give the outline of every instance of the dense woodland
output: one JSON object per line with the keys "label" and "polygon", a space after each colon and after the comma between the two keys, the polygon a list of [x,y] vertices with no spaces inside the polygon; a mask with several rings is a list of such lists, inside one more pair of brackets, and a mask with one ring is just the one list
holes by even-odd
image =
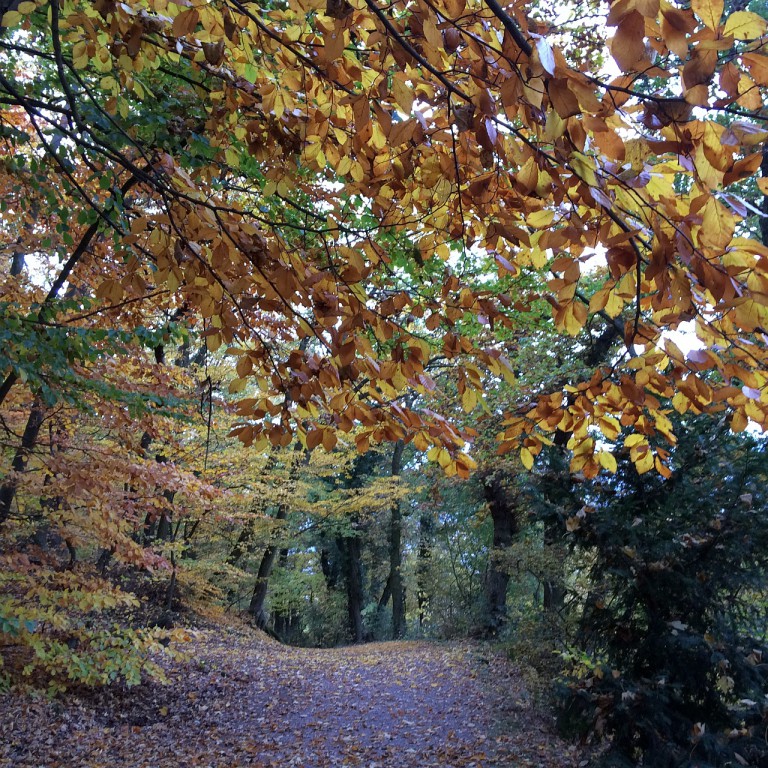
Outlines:
{"label": "dense woodland", "polygon": [[763,0],[572,0],[559,4],[465,0],[125,0],[1,0],[0,50],[0,686],[8,697],[36,688],[65,699],[72,691],[161,680],[184,651],[188,628],[244,615],[253,627],[290,646],[331,647],[407,638],[492,640],[518,664],[567,737],[604,745],[599,760],[614,766],[768,766],[768,458],[765,431],[768,427],[768,9]]}

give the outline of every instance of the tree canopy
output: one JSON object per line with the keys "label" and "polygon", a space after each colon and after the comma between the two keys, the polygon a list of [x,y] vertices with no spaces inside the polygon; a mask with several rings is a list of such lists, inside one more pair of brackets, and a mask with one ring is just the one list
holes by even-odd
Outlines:
{"label": "tree canopy", "polygon": [[[757,13],[710,0],[680,6],[663,0],[619,0],[608,8],[606,38],[522,4],[452,0],[382,3],[371,0],[294,0],[263,5],[239,2],[23,2],[6,4],[2,42],[4,236],[12,253],[46,265],[44,285],[7,281],[2,305],[8,318],[2,398],[22,379],[48,392],[87,351],[95,317],[124,333],[162,328],[169,317],[202,333],[211,352],[222,348],[235,358],[237,375],[229,389],[243,394],[234,431],[245,444],[334,448],[337,431],[353,432],[360,451],[379,441],[409,440],[451,472],[467,475],[474,462],[461,448],[472,433],[433,407],[434,365],[447,362],[454,370],[464,411],[482,407],[485,388],[516,377],[512,362],[521,320],[541,300],[549,302],[555,329],[585,347],[607,331],[622,347],[591,374],[508,404],[502,450],[522,447],[527,466],[556,429],[569,433],[573,470],[591,476],[616,464],[595,433],[611,442],[623,426],[637,432],[632,457],[638,470],[667,473],[665,442],[675,442],[662,399],[670,397],[678,412],[727,409],[733,430],[768,424],[765,341],[768,252],[749,217],[760,212],[764,178],[748,186],[763,162],[766,21]],[[691,351],[681,350],[666,333],[691,322],[698,342]],[[59,338],[60,363],[35,352],[46,336]],[[599,10],[583,3],[572,16]]]}

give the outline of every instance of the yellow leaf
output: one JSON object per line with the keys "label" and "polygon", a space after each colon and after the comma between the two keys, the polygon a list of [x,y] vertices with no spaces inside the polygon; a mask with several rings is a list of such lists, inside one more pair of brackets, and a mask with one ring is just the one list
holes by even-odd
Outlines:
{"label": "yellow leaf", "polygon": [[534,211],[526,215],[526,223],[531,227],[539,229],[547,227],[551,224],[554,218],[554,211],[547,209],[543,209],[538,211]]}
{"label": "yellow leaf", "polygon": [[598,426],[605,437],[610,440],[615,440],[619,436],[621,428],[618,420],[611,416],[608,415],[600,417],[598,421]]}
{"label": "yellow leaf", "polygon": [[654,464],[654,456],[650,449],[647,449],[639,454],[637,458],[634,461],[636,469],[639,474],[644,474],[653,468]]}
{"label": "yellow leaf", "polygon": [[534,462],[534,457],[530,450],[526,447],[522,447],[520,451],[520,455],[521,461],[526,469],[531,470],[533,466]]}
{"label": "yellow leaf", "polygon": [[362,181],[365,175],[364,170],[360,163],[358,161],[354,161],[351,166],[351,173],[352,179],[356,182]]}
{"label": "yellow leaf", "polygon": [[764,327],[768,318],[768,307],[761,303],[751,298],[746,298],[735,307],[735,316],[737,324],[745,330],[750,331],[758,327]]}
{"label": "yellow leaf", "polygon": [[516,383],[516,377],[512,369],[508,360],[502,358],[500,368],[503,376],[505,380],[510,386],[514,386]]}
{"label": "yellow leaf", "polygon": [[738,40],[751,40],[759,38],[765,34],[768,29],[768,22],[763,18],[755,13],[747,11],[737,11],[730,15],[726,21],[724,28],[724,35],[733,37]]}
{"label": "yellow leaf", "polygon": [[338,176],[345,176],[350,170],[352,166],[352,158],[348,155],[343,155],[337,167],[336,172]]}
{"label": "yellow leaf", "polygon": [[301,37],[303,33],[302,27],[298,25],[290,25],[285,31],[285,35],[289,41],[294,42],[298,41]]}
{"label": "yellow leaf", "polygon": [[415,96],[413,89],[408,87],[400,78],[394,77],[392,84],[392,94],[397,104],[403,113],[407,115],[411,114],[413,104]]}
{"label": "yellow leaf", "polygon": [[569,336],[575,336],[579,334],[585,325],[587,318],[587,307],[579,301],[570,301],[556,313],[555,319],[558,329],[565,331]]}
{"label": "yellow leaf", "polygon": [[598,186],[594,161],[581,153],[574,152],[570,160],[570,165],[574,172],[582,180],[590,186]]}
{"label": "yellow leaf", "polygon": [[694,12],[708,28],[714,30],[718,29],[724,8],[724,4],[723,0],[692,0],[691,7]]}
{"label": "yellow leaf", "polygon": [[617,463],[613,454],[607,451],[601,451],[598,455],[598,460],[601,466],[612,473],[616,473],[617,469]]}
{"label": "yellow leaf", "polygon": [[469,413],[476,407],[478,400],[476,391],[470,388],[466,388],[462,396],[462,407],[465,413]]}
{"label": "yellow leaf", "polygon": [[426,19],[423,23],[423,31],[425,39],[430,46],[436,50],[444,48],[442,35],[434,23],[431,19]]}
{"label": "yellow leaf", "polygon": [[11,28],[17,26],[22,19],[22,15],[16,11],[8,11],[3,15],[2,20],[2,27],[7,28]]}
{"label": "yellow leaf", "polygon": [[607,303],[610,290],[609,288],[602,288],[594,293],[590,299],[589,304],[589,313],[594,313],[603,309]]}
{"label": "yellow leaf", "polygon": [[677,392],[674,396],[672,400],[672,404],[674,408],[678,413],[683,414],[689,409],[690,405],[690,400],[681,392]]}
{"label": "yellow leaf", "polygon": [[702,211],[702,223],[699,237],[701,244],[723,249],[731,242],[735,229],[735,220],[725,207],[714,198],[710,196]]}
{"label": "yellow leaf", "polygon": [[611,291],[609,295],[608,300],[605,306],[605,312],[612,318],[618,317],[624,309],[625,302],[624,298],[615,291]]}
{"label": "yellow leaf", "polygon": [[743,432],[746,428],[748,424],[748,420],[745,414],[741,411],[736,411],[733,415],[731,422],[731,430],[736,433]]}

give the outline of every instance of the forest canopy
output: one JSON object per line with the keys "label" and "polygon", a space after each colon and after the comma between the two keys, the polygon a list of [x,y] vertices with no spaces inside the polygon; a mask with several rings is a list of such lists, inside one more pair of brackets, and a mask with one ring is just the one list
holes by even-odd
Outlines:
{"label": "forest canopy", "polygon": [[[557,428],[571,432],[572,469],[592,475],[613,461],[598,449],[596,430],[609,442],[621,424],[637,431],[636,466],[665,472],[666,444],[674,440],[660,398],[673,397],[676,410],[727,409],[734,430],[767,423],[764,398],[765,248],[760,239],[764,179],[756,177],[763,159],[766,20],[756,12],[708,1],[681,8],[667,2],[614,2],[607,11],[606,30],[590,28],[602,9],[575,4],[561,21],[534,6],[487,3],[274,3],[34,3],[13,4],[3,18],[5,237],[17,259],[34,254],[46,262],[45,288],[8,282],[3,304],[20,329],[7,332],[3,399],[24,379],[52,400],[67,359],[86,357],[73,338],[104,317],[115,332],[149,329],[163,316],[204,336],[209,351],[225,350],[237,360],[230,392],[242,394],[235,431],[245,445],[334,445],[336,431],[353,432],[359,449],[384,440],[408,439],[451,471],[465,475],[473,461],[460,450],[468,434],[432,405],[435,364],[453,367],[464,411],[482,409],[485,388],[516,377],[514,355],[538,302],[549,302],[556,331],[593,347],[616,333],[622,346],[594,372],[509,403],[503,448],[523,447],[527,464]],[[29,348],[64,327],[62,366],[52,368]],[[698,342],[685,352],[663,332],[691,322]],[[606,267],[590,268],[596,253]]]}
{"label": "forest canopy", "polygon": [[[26,674],[95,684],[160,672],[151,659],[181,593],[248,609],[256,623],[286,637],[326,644],[375,636],[390,602],[392,636],[406,631],[405,581],[416,586],[410,623],[496,632],[508,621],[512,545],[536,540],[542,560],[516,560],[548,610],[562,608],[567,586],[587,610],[584,585],[565,584],[556,564],[591,551],[594,584],[623,595],[610,547],[638,518],[615,514],[618,530],[587,510],[612,509],[602,493],[635,501],[647,491],[663,499],[648,514],[675,547],[711,541],[722,512],[667,520],[671,488],[687,486],[693,441],[715,427],[745,467],[762,461],[761,430],[768,428],[768,111],[768,23],[763,1],[575,0],[558,6],[493,0],[213,0],[2,1],[0,33],[0,436],[0,636],[20,654]],[[733,528],[747,531],[753,504],[729,474],[724,508],[742,504]],[[763,565],[731,551],[716,563],[761,580]],[[334,628],[311,617],[319,591],[328,597],[321,610],[347,616]],[[149,630],[134,616],[150,598],[161,613]],[[655,622],[676,622],[687,593]],[[716,603],[733,585],[723,577],[708,595]],[[697,643],[718,609],[706,602]],[[624,662],[626,648],[598,649]],[[670,555],[664,567],[691,574]],[[448,575],[455,591],[437,596]]]}

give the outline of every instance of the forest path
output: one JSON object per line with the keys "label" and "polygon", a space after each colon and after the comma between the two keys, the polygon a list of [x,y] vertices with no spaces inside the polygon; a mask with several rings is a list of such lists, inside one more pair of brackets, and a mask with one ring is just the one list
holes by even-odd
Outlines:
{"label": "forest path", "polygon": [[294,649],[242,633],[196,632],[189,661],[171,668],[169,686],[146,684],[129,689],[112,689],[55,702],[7,696],[0,698],[0,766],[157,768],[184,767],[236,768],[240,766],[400,768],[499,768],[533,766],[577,767],[578,754],[554,737],[546,720],[532,709],[530,699],[515,670],[500,656],[479,645],[464,643],[393,642],[324,650]]}

